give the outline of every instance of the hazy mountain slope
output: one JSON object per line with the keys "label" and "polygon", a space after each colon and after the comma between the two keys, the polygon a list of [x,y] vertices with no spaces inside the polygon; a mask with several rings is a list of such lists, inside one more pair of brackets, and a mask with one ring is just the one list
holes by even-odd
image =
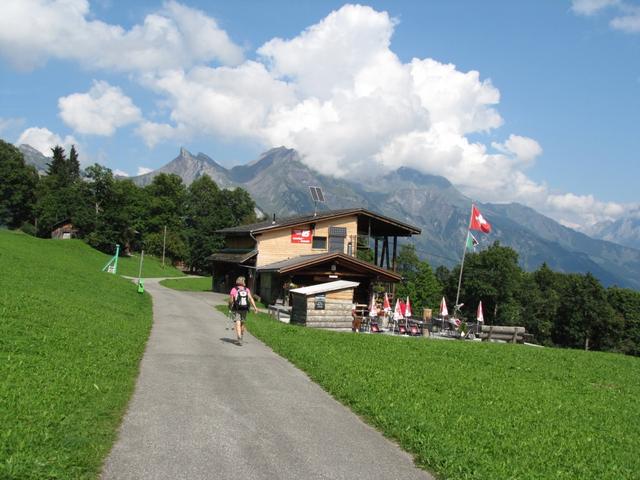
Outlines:
{"label": "hazy mountain slope", "polygon": [[635,212],[631,212],[628,216],[621,218],[615,221],[604,222],[597,224],[587,232],[594,238],[615,242],[633,248],[640,248],[640,211],[636,210]]}
{"label": "hazy mountain slope", "polygon": [[493,210],[500,215],[513,220],[538,237],[557,243],[568,251],[575,251],[585,253],[591,261],[618,277],[629,278],[635,284],[640,286],[640,250],[623,246],[615,243],[592,238],[584,234],[563,226],[551,219],[542,215],[530,208],[517,204],[493,205]]}
{"label": "hazy mountain slope", "polygon": [[22,153],[26,164],[34,166],[40,174],[45,174],[48,168],[48,164],[52,158],[44,155],[39,151],[29,145],[25,144],[21,144],[18,148]]}

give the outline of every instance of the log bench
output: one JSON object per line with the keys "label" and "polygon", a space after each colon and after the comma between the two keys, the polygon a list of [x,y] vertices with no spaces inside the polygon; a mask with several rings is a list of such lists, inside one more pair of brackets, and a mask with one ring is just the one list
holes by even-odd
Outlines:
{"label": "log bench", "polygon": [[517,326],[499,326],[483,325],[481,329],[480,338],[484,341],[499,340],[514,343],[524,343],[526,332],[525,327]]}

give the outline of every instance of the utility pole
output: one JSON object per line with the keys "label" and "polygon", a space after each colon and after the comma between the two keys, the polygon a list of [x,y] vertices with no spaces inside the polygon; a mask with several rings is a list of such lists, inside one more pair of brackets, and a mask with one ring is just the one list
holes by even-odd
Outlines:
{"label": "utility pole", "polygon": [[165,266],[165,255],[166,239],[167,227],[165,224],[164,229],[163,241],[162,258],[162,268],[166,267]]}

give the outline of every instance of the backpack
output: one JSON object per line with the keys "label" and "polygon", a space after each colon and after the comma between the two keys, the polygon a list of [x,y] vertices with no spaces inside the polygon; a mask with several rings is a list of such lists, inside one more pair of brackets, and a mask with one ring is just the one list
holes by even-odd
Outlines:
{"label": "backpack", "polygon": [[239,311],[249,310],[249,305],[248,294],[247,290],[243,288],[242,290],[238,290],[234,299],[233,308],[234,310]]}

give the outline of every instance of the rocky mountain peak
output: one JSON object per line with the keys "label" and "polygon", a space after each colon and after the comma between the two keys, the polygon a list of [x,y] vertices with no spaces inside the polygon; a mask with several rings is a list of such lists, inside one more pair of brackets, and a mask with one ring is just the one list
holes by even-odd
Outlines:
{"label": "rocky mountain peak", "polygon": [[144,186],[150,184],[155,176],[160,173],[175,174],[181,177],[186,185],[188,185],[198,178],[206,174],[210,177],[221,187],[227,187],[233,184],[228,175],[229,171],[203,153],[198,153],[197,157],[184,147],[180,147],[178,156],[170,162],[162,167],[149,173],[132,178],[133,181],[139,185]]}

